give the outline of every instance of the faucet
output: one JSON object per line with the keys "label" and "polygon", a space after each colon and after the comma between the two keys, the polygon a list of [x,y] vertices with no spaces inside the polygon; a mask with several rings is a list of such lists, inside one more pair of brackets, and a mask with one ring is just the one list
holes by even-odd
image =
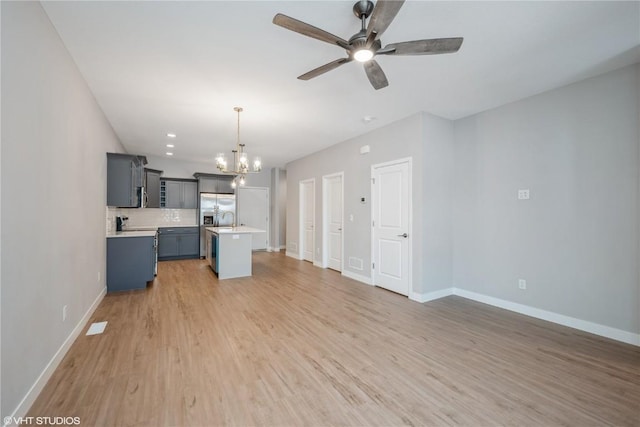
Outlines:
{"label": "faucet", "polygon": [[222,216],[223,220],[224,218],[227,214],[231,214],[233,216],[232,219],[232,227],[234,227],[236,226],[235,221],[235,213],[231,211],[226,211],[224,212],[223,212]]}

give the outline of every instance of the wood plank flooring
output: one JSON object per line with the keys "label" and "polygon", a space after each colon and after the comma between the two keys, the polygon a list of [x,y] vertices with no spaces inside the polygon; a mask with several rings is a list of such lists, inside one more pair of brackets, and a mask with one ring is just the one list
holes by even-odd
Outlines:
{"label": "wood plank flooring", "polygon": [[350,280],[331,270],[323,270],[277,253],[256,253],[253,263],[254,277],[218,281],[204,260],[161,261],[157,278],[147,290],[107,295],[90,321],[109,321],[105,334],[78,338],[30,410],[29,416],[79,416],[83,426],[180,426],[257,425],[290,426],[366,425],[569,426],[640,426],[640,349],[454,296],[421,305],[397,294]]}

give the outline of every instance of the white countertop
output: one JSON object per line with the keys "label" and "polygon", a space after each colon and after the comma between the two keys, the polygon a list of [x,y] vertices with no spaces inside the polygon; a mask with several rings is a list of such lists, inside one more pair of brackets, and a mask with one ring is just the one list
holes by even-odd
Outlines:
{"label": "white countertop", "polygon": [[155,225],[131,226],[127,225],[123,227],[123,232],[130,231],[149,231],[153,230],[154,231],[160,228],[170,228],[193,227],[200,227],[196,224],[191,225],[185,224],[162,224],[160,225]]}
{"label": "white countertop", "polygon": [[206,227],[205,229],[214,233],[219,234],[238,234],[259,233],[266,232],[265,230],[257,229],[252,227],[244,226],[239,226],[235,227]]}
{"label": "white countertop", "polygon": [[136,231],[156,231],[158,228],[158,226],[124,226],[123,228],[123,232]]}
{"label": "white countertop", "polygon": [[155,237],[157,230],[156,229],[152,230],[130,231],[126,231],[107,233],[107,238],[133,237]]}

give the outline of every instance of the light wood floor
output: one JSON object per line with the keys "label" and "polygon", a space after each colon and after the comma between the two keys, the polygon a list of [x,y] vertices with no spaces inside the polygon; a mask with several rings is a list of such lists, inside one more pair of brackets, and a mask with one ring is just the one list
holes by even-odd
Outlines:
{"label": "light wood floor", "polygon": [[203,260],[160,262],[158,276],[148,290],[107,295],[90,321],[109,321],[105,334],[78,338],[31,409],[29,416],[79,416],[84,426],[158,425],[195,426],[238,425],[316,426],[335,425],[600,426],[605,425],[640,426],[640,349],[454,296],[420,305],[390,292],[343,278],[340,274],[274,253],[259,253],[254,256],[254,277],[218,281]]}

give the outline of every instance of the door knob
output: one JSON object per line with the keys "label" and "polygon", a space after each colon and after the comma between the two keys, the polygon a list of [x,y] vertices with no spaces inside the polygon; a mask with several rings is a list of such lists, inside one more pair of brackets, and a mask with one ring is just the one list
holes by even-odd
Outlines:
{"label": "door knob", "polygon": [[396,236],[406,238],[408,237],[408,234],[406,233],[404,233]]}

